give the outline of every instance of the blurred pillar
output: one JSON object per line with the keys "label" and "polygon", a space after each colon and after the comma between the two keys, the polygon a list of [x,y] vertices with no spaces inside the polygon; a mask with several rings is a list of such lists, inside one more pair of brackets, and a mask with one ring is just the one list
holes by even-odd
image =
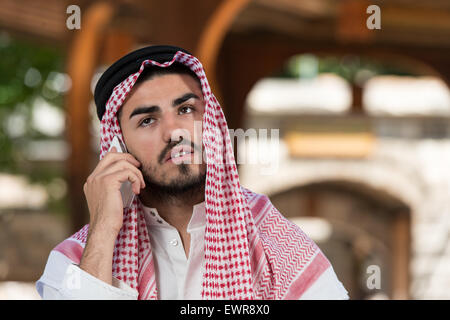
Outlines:
{"label": "blurred pillar", "polygon": [[103,50],[102,50],[99,62],[103,64],[108,66],[112,64],[116,61],[130,52],[134,49],[135,41],[134,37],[130,34],[121,30],[114,29],[110,29],[105,32],[106,33]]}
{"label": "blurred pillar", "polygon": [[[319,205],[320,199],[316,191],[311,191],[307,193],[306,202],[306,214],[304,215],[311,217],[319,217]],[[299,199],[299,205],[300,203],[300,197]]]}
{"label": "blurred pillar", "polygon": [[88,222],[88,210],[83,189],[86,179],[90,173],[89,158],[91,151],[90,143],[91,139],[90,130],[89,104],[92,99],[91,88],[91,82],[97,63],[98,57],[103,40],[104,31],[113,16],[114,8],[110,3],[102,2],[97,2],[84,10],[81,29],[76,31],[68,53],[68,60],[67,71],[72,81],[72,87],[67,96],[66,104],[67,112],[67,126],[68,138],[71,148],[71,153],[68,162],[68,169],[69,201],[71,217],[71,226],[74,232]]}
{"label": "blurred pillar", "polygon": [[364,113],[362,95],[363,97],[363,89],[357,84],[353,83],[352,86],[352,101],[351,112],[355,114],[360,114]]}
{"label": "blurred pillar", "polygon": [[409,268],[410,262],[410,248],[411,244],[410,229],[410,213],[404,209],[394,213],[394,219],[392,229],[392,245],[393,243],[392,252],[392,299],[409,299],[409,290],[410,272]]}
{"label": "blurred pillar", "polygon": [[222,100],[217,80],[216,68],[219,51],[226,35],[232,23],[241,10],[243,10],[250,0],[226,0],[221,3],[210,17],[198,43],[197,52],[198,57],[207,73],[211,88],[218,100]]}

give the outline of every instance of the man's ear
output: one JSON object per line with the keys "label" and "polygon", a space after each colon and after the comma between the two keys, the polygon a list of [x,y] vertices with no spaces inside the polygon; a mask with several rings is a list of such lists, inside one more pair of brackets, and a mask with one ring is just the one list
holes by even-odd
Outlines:
{"label": "man's ear", "polygon": [[122,107],[120,107],[116,114],[119,124],[120,129],[121,127],[121,119],[122,111]]}

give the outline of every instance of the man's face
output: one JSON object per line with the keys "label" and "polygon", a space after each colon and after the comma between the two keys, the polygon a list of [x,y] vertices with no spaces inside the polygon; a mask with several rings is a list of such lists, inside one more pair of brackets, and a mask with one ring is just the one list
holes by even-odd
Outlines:
{"label": "man's face", "polygon": [[[119,121],[127,149],[142,164],[141,168],[146,184],[171,190],[184,190],[204,182],[206,166],[201,160],[202,140],[201,129],[194,133],[194,123],[201,126],[204,109],[204,103],[202,91],[197,81],[187,74],[168,74],[156,76],[135,86],[122,107]],[[200,157],[194,161],[194,150],[197,156],[200,152]]]}

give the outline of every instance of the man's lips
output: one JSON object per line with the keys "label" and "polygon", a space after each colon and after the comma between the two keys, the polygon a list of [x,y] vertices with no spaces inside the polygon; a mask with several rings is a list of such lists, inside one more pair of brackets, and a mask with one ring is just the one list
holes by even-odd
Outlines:
{"label": "man's lips", "polygon": [[187,154],[191,154],[193,153],[193,149],[191,146],[187,145],[183,145],[181,146],[177,146],[172,149],[167,155],[164,160],[164,162],[166,162],[172,159],[177,159],[177,154],[180,159],[184,157],[182,156],[184,155],[179,156],[181,152],[182,154],[183,152],[187,153],[184,156],[188,155]]}

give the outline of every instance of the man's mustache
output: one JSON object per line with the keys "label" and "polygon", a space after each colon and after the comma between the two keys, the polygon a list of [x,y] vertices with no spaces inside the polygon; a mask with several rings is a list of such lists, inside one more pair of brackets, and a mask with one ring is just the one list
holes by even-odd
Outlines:
{"label": "man's mustache", "polygon": [[193,142],[186,139],[181,139],[180,141],[170,142],[161,152],[158,158],[159,163],[162,164],[163,164],[163,162],[166,157],[167,153],[171,151],[175,146],[182,145],[188,145],[194,150],[198,152],[202,152],[202,149],[199,147]]}

